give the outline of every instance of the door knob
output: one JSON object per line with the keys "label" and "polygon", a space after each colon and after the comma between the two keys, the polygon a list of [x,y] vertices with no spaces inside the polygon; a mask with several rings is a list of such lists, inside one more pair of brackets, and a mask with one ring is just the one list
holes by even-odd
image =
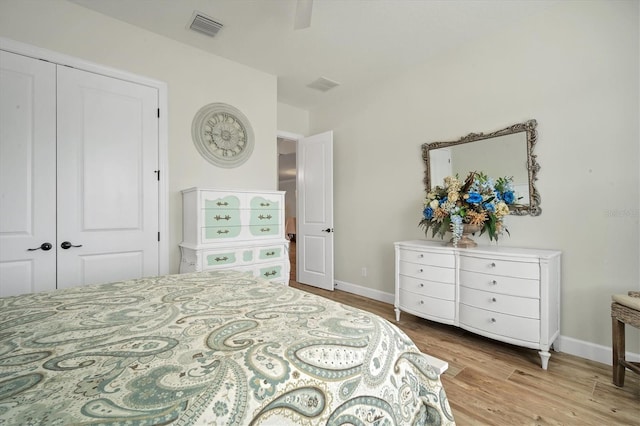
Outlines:
{"label": "door knob", "polygon": [[69,242],[69,241],[65,241],[61,243],[61,248],[64,249],[68,249],[72,247],[82,247],[82,245],[74,245]]}
{"label": "door knob", "polygon": [[322,232],[326,232],[328,233],[333,232],[333,229],[332,228],[329,228],[322,230]]}
{"label": "door knob", "polygon": [[30,248],[26,250],[31,251],[33,251],[41,249],[44,251],[47,251],[51,249],[52,248],[52,244],[47,242],[43,243],[42,242],[41,246],[34,248]]}

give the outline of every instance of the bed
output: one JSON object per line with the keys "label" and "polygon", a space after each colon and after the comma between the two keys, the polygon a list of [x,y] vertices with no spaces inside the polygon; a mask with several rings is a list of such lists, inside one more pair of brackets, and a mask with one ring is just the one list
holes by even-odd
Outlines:
{"label": "bed", "polygon": [[265,281],[244,272],[215,271],[157,277],[0,298],[0,424],[67,424],[285,425],[289,424],[312,425],[453,425],[454,420],[439,376],[447,364],[423,354],[402,331],[378,316],[300,290]]}

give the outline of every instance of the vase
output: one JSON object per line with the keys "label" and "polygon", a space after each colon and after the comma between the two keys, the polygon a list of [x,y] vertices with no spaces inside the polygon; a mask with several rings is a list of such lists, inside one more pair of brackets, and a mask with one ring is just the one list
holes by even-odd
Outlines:
{"label": "vase", "polygon": [[[470,234],[474,234],[482,229],[482,226],[480,225],[463,224],[463,231],[461,237],[457,243],[456,247],[461,248],[469,248],[476,247],[477,243],[469,237]],[[454,246],[453,237],[448,244],[450,246]]]}

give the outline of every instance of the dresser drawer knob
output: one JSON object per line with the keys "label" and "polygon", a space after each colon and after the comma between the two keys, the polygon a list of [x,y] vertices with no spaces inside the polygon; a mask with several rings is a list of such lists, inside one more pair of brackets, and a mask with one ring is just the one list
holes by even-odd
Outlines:
{"label": "dresser drawer knob", "polygon": [[424,301],[422,300],[421,299],[420,304],[424,304]]}
{"label": "dresser drawer knob", "polygon": [[497,285],[497,281],[496,280],[492,280],[491,283],[493,285]]}
{"label": "dresser drawer knob", "polygon": [[417,271],[420,273],[424,272],[424,271],[422,268]]}
{"label": "dresser drawer knob", "polygon": [[492,297],[491,301],[494,302],[496,302],[498,300],[494,297]]}
{"label": "dresser drawer knob", "polygon": [[420,283],[419,285],[422,289],[424,287],[424,283]]}
{"label": "dresser drawer knob", "polygon": [[493,261],[490,265],[490,267],[496,267],[495,261],[494,263]]}
{"label": "dresser drawer knob", "polygon": [[419,257],[420,258],[424,258],[424,254],[419,254],[418,258]]}
{"label": "dresser drawer knob", "polygon": [[494,322],[495,324],[496,320],[495,318],[491,318],[490,320],[493,324]]}

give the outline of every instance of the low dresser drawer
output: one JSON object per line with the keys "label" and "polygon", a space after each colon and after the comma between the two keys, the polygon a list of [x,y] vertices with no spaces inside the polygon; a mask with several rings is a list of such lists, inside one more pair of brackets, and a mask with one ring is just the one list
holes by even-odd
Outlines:
{"label": "low dresser drawer", "polygon": [[203,259],[203,269],[215,268],[217,266],[230,266],[238,263],[237,255],[235,251],[228,252],[205,252]]}
{"label": "low dresser drawer", "polygon": [[506,260],[465,255],[460,255],[460,269],[473,272],[478,272],[493,275],[507,276],[520,278],[533,279],[540,279],[540,270],[538,262],[531,262],[510,260]]}
{"label": "low dresser drawer", "polygon": [[421,264],[449,268],[455,268],[455,259],[453,254],[425,252],[416,250],[404,249],[400,249],[399,260],[404,261]]}
{"label": "low dresser drawer", "polygon": [[279,259],[284,257],[284,246],[273,246],[275,247],[262,248],[258,250],[258,260],[275,259]]}
{"label": "low dresser drawer", "polygon": [[288,282],[288,278],[283,275],[285,268],[284,263],[278,262],[274,263],[266,263],[251,265],[247,265],[240,267],[236,267],[232,268],[242,271],[249,271],[256,277],[260,277],[269,281],[284,282]]}
{"label": "low dresser drawer", "polygon": [[476,330],[498,336],[539,344],[540,334],[540,321],[536,319],[525,318],[499,313],[489,311],[474,307],[460,303],[459,320],[461,327],[465,328],[469,327]]}
{"label": "low dresser drawer", "polygon": [[265,279],[272,281],[279,281],[283,276],[283,271],[284,269],[282,263],[277,263],[279,264],[267,265],[265,266],[261,265],[256,274]]}
{"label": "low dresser drawer", "polygon": [[488,274],[461,270],[459,274],[460,285],[465,287],[509,295],[536,298],[540,298],[540,285],[539,280]]}
{"label": "low dresser drawer", "polygon": [[452,268],[439,267],[400,261],[400,274],[417,278],[446,283],[455,283],[455,270]]}
{"label": "low dresser drawer", "polygon": [[430,297],[447,300],[455,301],[455,285],[452,283],[447,283],[437,282],[405,276],[400,276],[400,289],[408,291],[417,294]]}
{"label": "low dresser drawer", "polygon": [[436,318],[453,321],[455,317],[455,302],[451,301],[433,298],[421,295],[401,289],[399,298],[400,308],[407,311],[416,313],[418,315],[425,318]]}
{"label": "low dresser drawer", "polygon": [[493,293],[461,287],[460,292],[460,302],[467,305],[494,312],[523,317],[536,319],[540,319],[540,308],[538,299],[519,297]]}

